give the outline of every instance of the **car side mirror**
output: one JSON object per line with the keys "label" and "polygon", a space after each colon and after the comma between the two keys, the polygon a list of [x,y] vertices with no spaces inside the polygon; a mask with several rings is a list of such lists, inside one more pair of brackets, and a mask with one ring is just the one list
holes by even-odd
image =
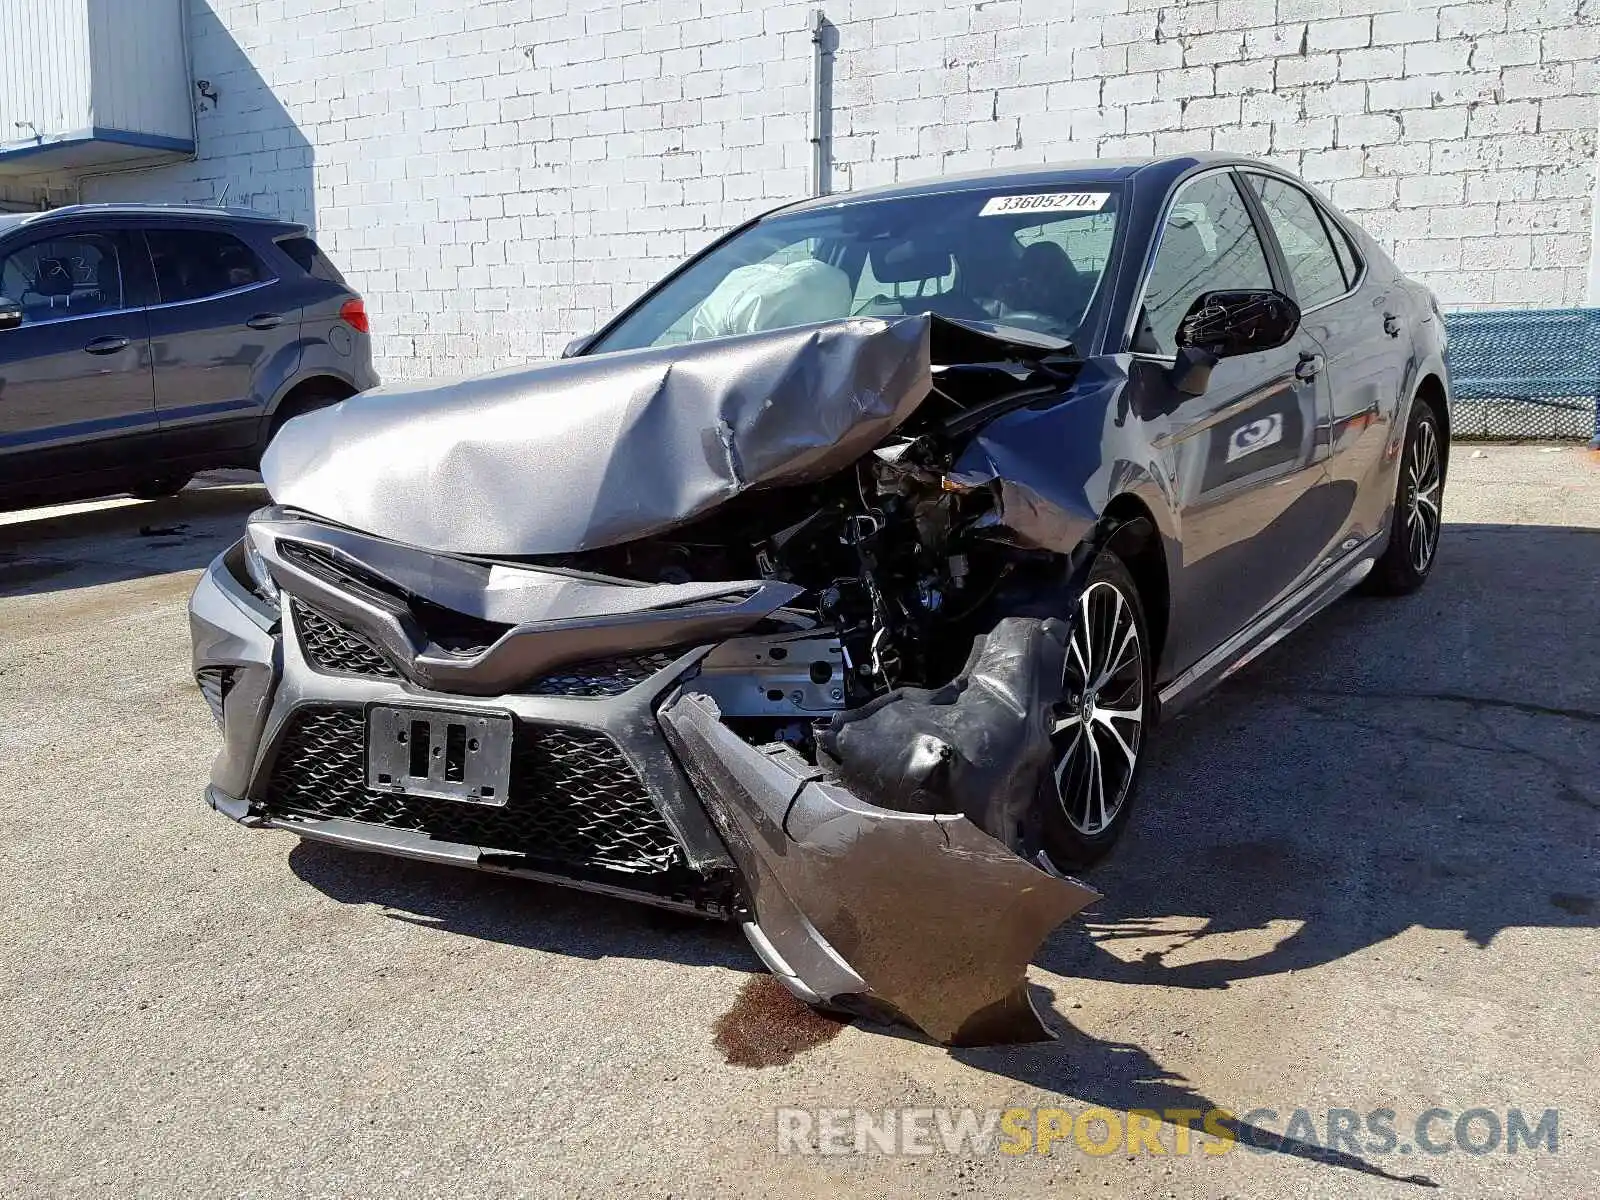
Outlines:
{"label": "car side mirror", "polygon": [[1297,304],[1284,294],[1271,289],[1213,291],[1199,296],[1176,329],[1177,359],[1173,371],[1173,386],[1189,396],[1202,394],[1209,382],[1211,369],[1222,358],[1262,352],[1284,346],[1297,332],[1301,317]]}
{"label": "car side mirror", "polygon": [[24,318],[24,313],[21,305],[8,297],[0,296],[0,330],[10,329],[21,325]]}
{"label": "car side mirror", "polygon": [[572,358],[581,354],[593,338],[594,334],[586,334],[572,339],[563,349],[560,355],[562,359]]}

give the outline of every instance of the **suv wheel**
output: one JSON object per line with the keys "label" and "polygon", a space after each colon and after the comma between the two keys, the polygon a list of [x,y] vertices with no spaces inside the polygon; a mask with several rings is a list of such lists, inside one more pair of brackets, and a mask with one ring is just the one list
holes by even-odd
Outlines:
{"label": "suv wheel", "polygon": [[192,474],[174,474],[155,477],[142,481],[129,489],[129,494],[139,499],[153,499],[173,496],[180,492],[193,477]]}

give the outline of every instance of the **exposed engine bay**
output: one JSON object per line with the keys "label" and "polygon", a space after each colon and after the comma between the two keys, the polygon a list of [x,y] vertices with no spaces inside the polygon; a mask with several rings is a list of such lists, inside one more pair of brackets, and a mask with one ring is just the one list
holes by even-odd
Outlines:
{"label": "exposed engine bay", "polygon": [[[1029,555],[985,538],[983,520],[995,512],[993,492],[954,484],[927,440],[898,441],[825,483],[787,491],[749,493],[693,525],[643,541],[536,562],[649,583],[676,583],[773,578],[804,588],[803,596],[785,608],[810,613],[818,628],[837,640],[839,657],[833,674],[812,681],[830,685],[823,709],[853,708],[901,684],[929,685],[952,677],[973,635],[960,636]],[[1051,555],[1034,555],[1043,567]],[[964,643],[952,659],[951,646]]]}
{"label": "exposed engine bay", "polygon": [[[1035,361],[936,366],[931,399],[894,437],[836,475],[808,486],[745,492],[702,519],[646,539],[574,554],[534,558],[532,564],[655,584],[772,579],[794,584],[803,592],[767,621],[771,631],[726,642],[704,660],[698,686],[716,698],[725,718],[771,718],[770,723],[743,725],[748,737],[789,742],[812,757],[827,714],[863,708],[899,688],[935,689],[955,679],[978,639],[1027,596],[1040,611],[1042,597],[1062,602],[1072,564],[1064,553],[1029,544],[1005,523],[999,481],[963,478],[956,465],[974,427],[991,414],[1058,393],[1075,372],[1070,359],[1034,352]],[[986,338],[973,341],[992,352],[1000,348]]]}

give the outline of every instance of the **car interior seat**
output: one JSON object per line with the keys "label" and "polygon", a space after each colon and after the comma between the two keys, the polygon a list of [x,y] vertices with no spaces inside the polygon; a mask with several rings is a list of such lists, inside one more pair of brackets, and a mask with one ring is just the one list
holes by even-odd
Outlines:
{"label": "car interior seat", "polygon": [[889,316],[928,312],[964,319],[985,320],[990,316],[977,302],[959,291],[929,292],[927,287],[957,272],[957,288],[961,285],[958,266],[948,247],[907,239],[874,243],[868,250],[868,265],[875,281],[889,285],[918,285],[915,289],[895,288],[897,294],[881,292],[856,305],[856,315]]}
{"label": "car interior seat", "polygon": [[23,296],[19,298],[26,309],[35,310],[56,308],[58,299],[70,306],[74,283],[71,265],[67,259],[60,257],[39,258],[35,276],[27,285]]}
{"label": "car interior seat", "polygon": [[1046,332],[1067,332],[1075,329],[1089,300],[1088,289],[1065,250],[1054,242],[1040,240],[1024,247],[1012,275],[1001,287],[1001,303],[997,319],[1019,318],[1029,326],[1041,325]]}

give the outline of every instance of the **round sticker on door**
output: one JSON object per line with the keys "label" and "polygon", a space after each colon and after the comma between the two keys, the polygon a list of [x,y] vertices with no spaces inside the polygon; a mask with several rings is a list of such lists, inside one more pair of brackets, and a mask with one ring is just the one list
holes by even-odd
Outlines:
{"label": "round sticker on door", "polygon": [[1226,461],[1231,462],[1282,441],[1283,433],[1283,419],[1281,414],[1274,413],[1247,423],[1234,430],[1230,438]]}

